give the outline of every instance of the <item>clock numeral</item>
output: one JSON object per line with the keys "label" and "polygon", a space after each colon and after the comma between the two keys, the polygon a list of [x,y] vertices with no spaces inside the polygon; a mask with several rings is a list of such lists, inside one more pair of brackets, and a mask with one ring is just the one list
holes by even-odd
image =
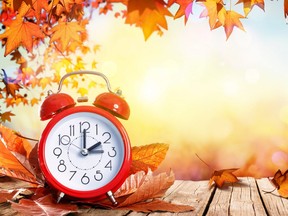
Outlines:
{"label": "clock numeral", "polygon": [[100,170],[97,170],[95,176],[94,174],[94,179],[97,181],[101,181],[103,179],[103,175]]}
{"label": "clock numeral", "polygon": [[88,173],[86,173],[82,176],[81,181],[81,183],[85,185],[89,184],[90,180],[90,179],[86,174]]}
{"label": "clock numeral", "polygon": [[59,145],[62,145],[60,144],[64,145],[68,145],[70,143],[71,139],[68,135],[63,135],[62,137],[59,133],[58,137],[59,139]]}
{"label": "clock numeral", "polygon": [[72,175],[69,180],[70,182],[71,180],[75,175],[77,172],[78,171],[71,171],[69,172],[73,174]]}
{"label": "clock numeral", "polygon": [[112,161],[111,160],[105,165],[105,169],[106,168],[110,169],[111,172],[112,168]]}
{"label": "clock numeral", "polygon": [[86,121],[83,122],[79,122],[80,132],[81,133],[83,133],[83,130],[86,130],[88,134],[90,132],[88,131],[90,128],[90,123]]}
{"label": "clock numeral", "polygon": [[65,172],[66,171],[66,167],[65,162],[64,160],[60,160],[59,162],[58,169],[59,172]]}
{"label": "clock numeral", "polygon": [[108,156],[113,157],[114,157],[118,154],[117,153],[114,146],[113,148],[112,146],[112,150],[111,154],[109,150],[108,152]]}
{"label": "clock numeral", "polygon": [[57,148],[54,148],[53,153],[58,159],[60,157],[62,153],[62,149],[58,147],[56,147]]}
{"label": "clock numeral", "polygon": [[96,124],[95,127],[95,135],[98,135],[98,124]]}
{"label": "clock numeral", "polygon": [[111,134],[109,132],[105,132],[101,135],[104,137],[104,135],[106,140],[102,143],[106,144],[110,144]]}
{"label": "clock numeral", "polygon": [[69,128],[70,132],[70,136],[75,136],[75,125],[70,125]]}

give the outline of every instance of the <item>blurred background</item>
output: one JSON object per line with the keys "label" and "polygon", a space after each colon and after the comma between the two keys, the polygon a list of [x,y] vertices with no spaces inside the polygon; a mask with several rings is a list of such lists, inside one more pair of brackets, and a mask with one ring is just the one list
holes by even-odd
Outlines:
{"label": "blurred background", "polygon": [[[239,168],[238,175],[260,177],[271,176],[279,169],[286,170],[288,166],[288,76],[287,66],[288,44],[288,29],[283,12],[283,0],[279,1],[265,1],[265,12],[256,6],[246,19],[241,19],[246,32],[242,31],[235,27],[230,37],[226,42],[226,36],[223,28],[210,31],[208,19],[198,19],[203,8],[194,6],[192,15],[185,26],[183,19],[174,20],[171,18],[168,23],[168,29],[161,37],[154,33],[146,42],[140,29],[124,24],[124,21],[111,15],[95,15],[89,26],[89,40],[91,45],[100,44],[100,50],[96,55],[97,63],[96,70],[107,75],[113,88],[121,88],[131,110],[131,115],[128,121],[122,121],[129,135],[133,146],[154,143],[167,143],[171,146],[167,155],[158,172],[173,170],[177,179],[187,179],[196,180],[209,178],[214,169]],[[13,111],[16,115],[8,125],[28,137],[39,138],[47,122],[40,122],[39,105],[32,107],[15,107]],[[9,71],[10,63],[8,58],[3,58],[3,49],[1,49],[1,65]],[[88,92],[92,103],[96,92],[106,90],[101,88],[94,92]],[[213,168],[211,170],[194,155],[198,155]]]}

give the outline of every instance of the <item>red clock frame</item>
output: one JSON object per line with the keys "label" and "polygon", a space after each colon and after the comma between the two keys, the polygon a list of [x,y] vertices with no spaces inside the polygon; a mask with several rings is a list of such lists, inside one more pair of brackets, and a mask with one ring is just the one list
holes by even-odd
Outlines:
{"label": "red clock frame", "polygon": [[[77,106],[75,107],[69,108],[55,115],[47,125],[44,130],[41,137],[38,148],[39,164],[43,174],[48,184],[59,191],[65,193],[67,196],[79,199],[91,199],[96,200],[100,199],[105,198],[105,194],[109,191],[115,192],[123,183],[126,179],[129,173],[131,164],[131,147],[129,138],[125,129],[121,123],[118,119],[108,112],[100,108],[91,106]],[[104,117],[114,124],[117,129],[120,133],[124,144],[124,157],[122,165],[119,171],[116,175],[114,179],[104,186],[100,188],[94,190],[86,191],[82,191],[76,190],[69,188],[57,181],[57,179],[52,175],[47,166],[44,152],[45,150],[45,146],[49,144],[46,141],[49,134],[53,127],[57,123],[66,116],[81,112],[87,112],[94,113],[100,115]]]}

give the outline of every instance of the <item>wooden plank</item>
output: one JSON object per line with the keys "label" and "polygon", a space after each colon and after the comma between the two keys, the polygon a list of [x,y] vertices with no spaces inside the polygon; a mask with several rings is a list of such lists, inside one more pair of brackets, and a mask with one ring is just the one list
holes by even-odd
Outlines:
{"label": "wooden plank", "polygon": [[208,183],[208,181],[182,181],[179,180],[175,181],[175,187],[172,188],[172,190],[168,190],[165,196],[164,195],[164,200],[172,203],[179,204],[189,205],[193,206],[196,210],[189,212],[179,213],[163,212],[165,213],[156,212],[150,213],[149,216],[166,216],[177,215],[186,216],[203,215],[204,212],[206,208],[206,205],[208,202],[214,189],[209,190]]}
{"label": "wooden plank", "polygon": [[266,178],[262,178],[264,179],[259,179],[257,180],[257,184],[259,188],[260,193],[262,197],[264,204],[269,215],[278,216],[288,215],[288,200],[284,198],[280,197],[276,190],[272,193],[267,193],[265,192],[272,191],[276,188],[270,183],[270,181]]}
{"label": "wooden plank", "polygon": [[257,215],[261,216],[266,215],[265,209],[262,204],[261,198],[255,181],[253,178],[245,177],[247,178],[240,178],[240,182],[232,184],[227,184],[222,189],[217,189],[215,193],[206,215],[220,216],[231,215],[244,216]]}

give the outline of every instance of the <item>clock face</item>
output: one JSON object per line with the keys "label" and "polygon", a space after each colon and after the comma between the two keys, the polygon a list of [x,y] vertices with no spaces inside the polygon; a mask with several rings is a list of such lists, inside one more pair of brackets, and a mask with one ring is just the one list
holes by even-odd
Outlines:
{"label": "clock face", "polygon": [[45,144],[42,144],[41,150],[43,154],[44,167],[46,175],[51,175],[53,180],[61,187],[77,191],[88,192],[102,188],[113,181],[119,173],[127,157],[127,147],[125,142],[124,144],[122,129],[103,116],[94,112],[87,111],[71,112],[51,123],[44,132],[44,136]]}

